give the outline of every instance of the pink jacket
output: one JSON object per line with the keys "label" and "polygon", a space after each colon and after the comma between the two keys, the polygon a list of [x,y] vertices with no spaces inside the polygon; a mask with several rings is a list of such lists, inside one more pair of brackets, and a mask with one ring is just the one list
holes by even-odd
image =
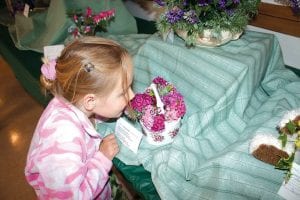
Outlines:
{"label": "pink jacket", "polygon": [[62,98],[55,97],[48,105],[41,117],[39,121],[33,136],[28,154],[25,170],[26,178],[30,185],[34,188],[39,199],[110,199],[111,195],[111,190],[108,182],[109,176],[108,174],[112,166],[112,162],[98,151],[101,138],[85,114]]}

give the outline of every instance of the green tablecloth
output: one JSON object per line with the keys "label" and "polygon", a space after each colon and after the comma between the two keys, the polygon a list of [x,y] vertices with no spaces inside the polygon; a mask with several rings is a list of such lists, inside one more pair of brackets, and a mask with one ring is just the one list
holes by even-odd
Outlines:
{"label": "green tablecloth", "polygon": [[39,52],[43,52],[43,47],[48,45],[63,44],[69,35],[68,28],[73,24],[72,20],[66,16],[67,10],[78,9],[82,9],[84,13],[87,7],[91,7],[95,13],[105,10],[113,8],[116,10],[115,19],[108,28],[108,32],[111,34],[130,34],[137,33],[137,28],[135,19],[128,11],[121,0],[74,0],[76,1],[68,0],[51,0],[49,8],[47,10],[31,12],[28,18],[21,13],[17,13],[15,16],[15,23],[9,27],[10,34],[14,41],[16,47],[22,50],[31,50]]}
{"label": "green tablecloth", "polygon": [[[271,166],[256,159],[248,153],[249,142],[256,133],[261,132],[277,135],[276,126],[285,111],[295,108],[300,107],[300,79],[291,71],[284,67],[281,51],[278,41],[273,35],[248,31],[238,40],[217,48],[198,48],[186,49],[183,41],[176,37],[174,43],[164,42],[156,35],[111,36],[129,49],[133,56],[135,65],[134,90],[141,93],[155,76],[162,76],[167,80],[175,84],[179,91],[184,95],[187,106],[187,113],[182,121],[182,126],[179,133],[172,144],[161,147],[155,147],[142,140],[137,155],[122,145],[117,156],[125,165],[117,167],[122,171],[130,176],[135,185],[142,185],[143,181],[135,171],[128,170],[128,165],[141,165],[151,173],[151,177],[158,194],[154,191],[149,191],[144,197],[148,199],[168,199],[172,200],[193,199],[282,199],[276,194],[284,178],[283,172]],[[113,128],[114,124],[109,124],[106,134]],[[144,186],[139,186],[141,192]]]}

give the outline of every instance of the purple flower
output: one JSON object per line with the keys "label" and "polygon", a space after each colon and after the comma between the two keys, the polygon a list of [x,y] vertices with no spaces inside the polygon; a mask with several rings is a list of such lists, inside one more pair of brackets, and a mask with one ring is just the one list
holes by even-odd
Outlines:
{"label": "purple flower", "polygon": [[166,4],[167,3],[162,0],[154,0],[154,2],[160,6],[165,6]]}
{"label": "purple flower", "polygon": [[300,14],[300,1],[298,0],[290,0],[290,4],[293,12],[295,15]]}
{"label": "purple flower", "polygon": [[167,12],[166,17],[168,22],[172,24],[176,23],[177,22],[182,19],[184,13],[183,10],[179,9],[181,8],[175,7],[173,8],[169,11]]}
{"label": "purple flower", "polygon": [[185,6],[189,5],[190,1],[188,0],[184,0],[183,2],[183,6]]}
{"label": "purple flower", "polygon": [[226,12],[228,16],[232,16],[234,13],[234,9],[226,9],[225,12]]}
{"label": "purple flower", "polygon": [[240,0],[233,0],[234,5],[235,4],[239,4],[240,2]]}
{"label": "purple flower", "polygon": [[191,24],[195,24],[199,22],[199,19],[197,15],[196,14],[195,10],[190,10],[187,12],[185,12],[183,17],[187,22]]}
{"label": "purple flower", "polygon": [[198,4],[201,8],[202,7],[209,5],[211,2],[211,0],[198,0]]}
{"label": "purple flower", "polygon": [[226,7],[226,2],[228,1],[224,0],[219,0],[219,2],[218,3],[220,8],[223,9]]}

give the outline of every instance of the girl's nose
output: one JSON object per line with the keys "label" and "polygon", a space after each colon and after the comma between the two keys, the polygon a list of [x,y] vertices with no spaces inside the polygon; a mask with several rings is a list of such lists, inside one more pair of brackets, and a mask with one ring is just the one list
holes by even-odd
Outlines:
{"label": "girl's nose", "polygon": [[133,88],[129,88],[128,94],[129,98],[130,101],[135,95],[132,89]]}

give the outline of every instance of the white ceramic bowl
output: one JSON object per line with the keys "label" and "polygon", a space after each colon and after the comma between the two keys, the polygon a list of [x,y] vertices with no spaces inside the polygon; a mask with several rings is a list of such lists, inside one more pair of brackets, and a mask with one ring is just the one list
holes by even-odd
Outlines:
{"label": "white ceramic bowl", "polygon": [[165,145],[170,143],[173,142],[174,138],[177,134],[179,130],[181,124],[180,121],[182,119],[176,119],[178,120],[167,122],[165,122],[165,128],[164,130],[159,132],[155,132],[151,131],[144,126],[142,122],[141,125],[143,129],[144,134],[145,132],[147,142],[152,145]]}

